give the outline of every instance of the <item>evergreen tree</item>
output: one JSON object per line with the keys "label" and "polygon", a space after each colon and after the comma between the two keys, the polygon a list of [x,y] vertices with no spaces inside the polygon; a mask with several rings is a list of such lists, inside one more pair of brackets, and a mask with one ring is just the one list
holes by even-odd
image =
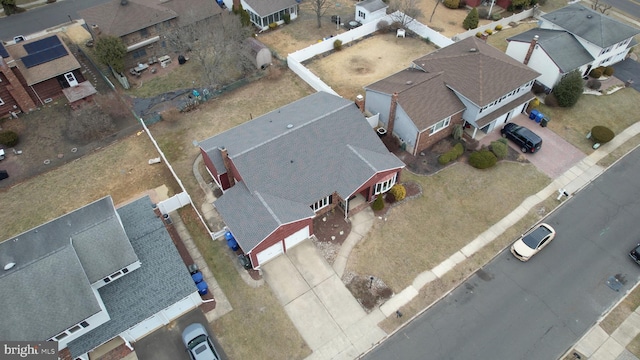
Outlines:
{"label": "evergreen tree", "polygon": [[479,23],[479,17],[478,13],[477,8],[473,8],[466,17],[463,22],[463,28],[467,30],[477,28]]}
{"label": "evergreen tree", "polygon": [[560,107],[571,107],[576,104],[583,92],[584,84],[581,74],[577,71],[573,71],[562,78],[554,87],[552,91]]}

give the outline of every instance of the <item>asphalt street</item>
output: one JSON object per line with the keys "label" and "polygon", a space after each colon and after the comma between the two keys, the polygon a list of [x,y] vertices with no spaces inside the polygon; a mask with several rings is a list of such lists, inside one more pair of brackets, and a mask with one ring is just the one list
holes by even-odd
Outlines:
{"label": "asphalt street", "polygon": [[[557,359],[591,328],[602,314],[611,309],[640,278],[640,268],[628,258],[628,252],[640,239],[640,227],[636,226],[640,215],[640,150],[636,149],[544,220],[555,228],[559,235],[543,251],[526,263],[521,263],[506,250],[442,300],[394,334],[363,359],[538,359],[542,360]],[[622,281],[620,291],[614,291],[606,283],[615,276]]]}
{"label": "asphalt street", "polygon": [[41,31],[45,29],[69,22],[72,19],[79,19],[78,11],[109,1],[110,0],[65,0],[31,9],[22,13],[0,18],[0,39],[5,41],[12,40],[15,35],[26,35]]}
{"label": "asphalt street", "polygon": [[623,12],[636,18],[636,19],[640,19],[640,4],[630,0],[606,0],[605,2],[611,5],[615,8]]}

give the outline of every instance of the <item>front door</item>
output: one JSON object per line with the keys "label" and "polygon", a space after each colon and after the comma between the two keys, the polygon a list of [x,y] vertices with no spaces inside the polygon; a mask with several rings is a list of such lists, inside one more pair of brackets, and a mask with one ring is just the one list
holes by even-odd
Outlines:
{"label": "front door", "polygon": [[71,72],[64,74],[64,76],[70,87],[73,87],[78,86],[78,82],[72,72]]}

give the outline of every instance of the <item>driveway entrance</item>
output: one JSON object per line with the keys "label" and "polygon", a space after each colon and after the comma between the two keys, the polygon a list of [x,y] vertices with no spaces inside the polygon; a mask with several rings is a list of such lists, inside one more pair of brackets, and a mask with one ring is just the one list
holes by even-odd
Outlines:
{"label": "driveway entrance", "polygon": [[[556,179],[561,175],[583,159],[586,155],[547,127],[542,127],[534,121],[529,119],[524,113],[514,117],[511,121],[512,122],[525,127],[531,130],[543,139],[542,147],[537,153],[531,154],[523,154],[527,160],[552,179]],[[479,141],[481,145],[487,145],[501,137],[500,128],[495,129]],[[511,141],[508,141],[509,146],[520,152],[520,148]]]}
{"label": "driveway entrance", "polygon": [[[311,240],[307,239],[283,255],[272,260],[262,266],[264,277],[295,326],[317,358],[333,358],[338,354],[353,358],[371,346],[371,342],[359,341],[368,338],[362,334],[362,321],[366,322],[366,313],[349,291],[335,272],[314,246]],[[380,332],[379,338],[384,337],[384,332],[375,325],[381,319],[376,319],[376,323],[365,325],[367,331]]]}

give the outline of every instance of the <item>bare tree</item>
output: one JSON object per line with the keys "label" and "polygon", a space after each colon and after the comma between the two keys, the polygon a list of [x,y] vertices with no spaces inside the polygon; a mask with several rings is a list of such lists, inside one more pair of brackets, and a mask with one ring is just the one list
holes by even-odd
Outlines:
{"label": "bare tree", "polygon": [[321,28],[321,19],[323,15],[324,15],[332,3],[327,0],[311,0],[309,3],[309,7],[310,5],[312,11],[316,14],[318,28]]}
{"label": "bare tree", "polygon": [[600,11],[602,14],[606,14],[606,11],[612,8],[612,5],[608,4],[601,3],[599,0],[595,0],[592,4],[592,9],[596,11]]}
{"label": "bare tree", "polygon": [[249,51],[245,40],[252,35],[251,28],[242,26],[240,17],[231,13],[224,12],[215,16],[185,25],[166,35],[166,39],[174,50],[186,53],[202,66],[203,75],[211,86],[215,86],[223,84],[242,76],[246,71],[254,66],[247,55]]}
{"label": "bare tree", "polygon": [[432,22],[432,19],[435,13],[438,6],[441,2],[440,0],[437,0],[432,12],[432,13],[430,17],[429,22]]}
{"label": "bare tree", "polygon": [[[390,15],[393,22],[398,24],[402,27],[405,27],[417,18],[423,16],[422,12],[418,7],[418,0],[391,0],[388,11]],[[435,7],[434,10],[435,13]]]}

